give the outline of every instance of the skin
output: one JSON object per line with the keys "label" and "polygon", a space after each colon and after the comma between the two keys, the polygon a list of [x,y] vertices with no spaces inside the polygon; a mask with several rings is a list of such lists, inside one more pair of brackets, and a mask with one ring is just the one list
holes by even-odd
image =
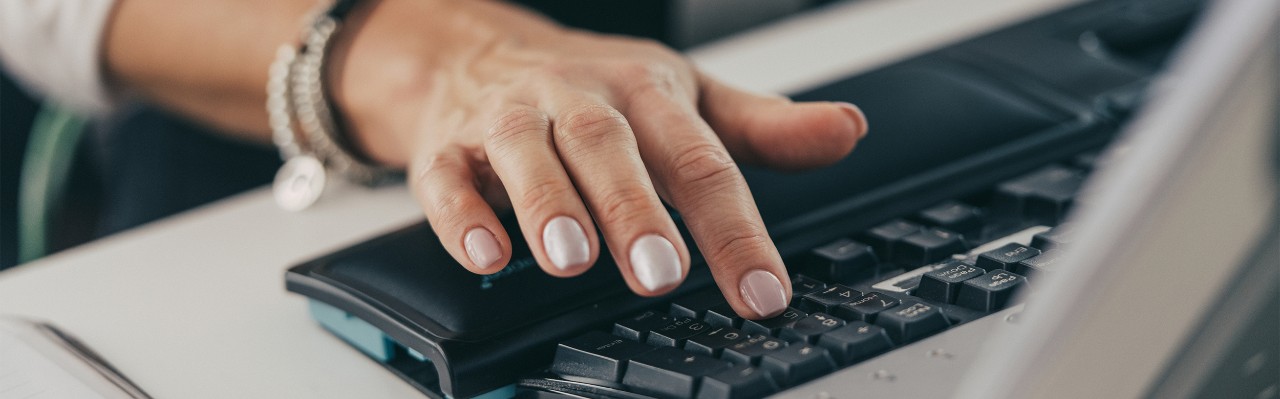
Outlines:
{"label": "skin", "polygon": [[[638,237],[655,234],[672,242],[687,276],[690,253],[662,205],[666,201],[681,212],[727,300],[741,316],[757,319],[777,314],[760,314],[747,305],[738,286],[744,273],[760,269],[775,275],[790,298],[788,273],[760,218],[737,163],[758,164],[789,171],[828,165],[846,156],[866,133],[866,122],[858,108],[846,103],[794,103],[782,97],[756,95],[734,89],[704,75],[677,53],[655,42],[567,29],[531,12],[501,2],[432,0],[373,0],[362,3],[335,37],[326,79],[347,131],[362,154],[379,163],[407,169],[408,184],[445,248],[465,267],[476,273],[495,273],[511,260],[510,234],[523,234],[544,271],[563,278],[584,273],[600,255],[599,230],[610,248],[629,248]],[[189,0],[121,0],[106,34],[104,69],[117,86],[233,134],[266,142],[270,136],[264,110],[266,73],[279,43],[295,42],[306,15],[316,4],[310,0],[228,0],[212,2]],[[552,265],[542,246],[542,226],[559,215],[580,223],[589,240],[590,260],[563,270]],[[474,264],[464,248],[465,234],[478,226],[493,234],[502,256],[489,267]],[[636,280],[626,251],[615,251],[614,258],[632,291],[653,297],[674,290],[675,284],[649,290]],[[521,223],[523,232],[505,232],[495,215],[511,208]]]}

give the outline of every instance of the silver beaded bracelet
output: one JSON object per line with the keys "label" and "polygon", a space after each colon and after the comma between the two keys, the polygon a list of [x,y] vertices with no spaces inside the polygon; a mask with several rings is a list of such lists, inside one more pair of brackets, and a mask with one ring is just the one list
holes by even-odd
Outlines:
{"label": "silver beaded bracelet", "polygon": [[[274,141],[285,163],[277,173],[273,186],[276,201],[281,208],[292,211],[302,210],[314,204],[322,195],[330,172],[365,185],[376,185],[397,174],[396,170],[363,161],[350,150],[342,145],[343,139],[324,89],[324,69],[329,41],[338,29],[341,21],[355,4],[357,0],[336,0],[325,12],[318,15],[304,36],[301,48],[296,49],[290,45],[281,46],[269,71],[267,108]],[[295,119],[300,130],[293,129]]]}

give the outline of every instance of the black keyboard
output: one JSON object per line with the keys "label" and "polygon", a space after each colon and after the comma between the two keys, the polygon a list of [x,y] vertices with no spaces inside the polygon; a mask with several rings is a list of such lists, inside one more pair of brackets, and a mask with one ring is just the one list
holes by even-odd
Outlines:
{"label": "black keyboard", "polygon": [[[596,397],[628,397],[630,393],[659,398],[740,399],[762,397],[859,363],[1014,305],[1015,294],[1032,288],[1037,277],[1051,273],[1070,226],[1057,224],[1069,209],[1092,163],[1054,164],[1004,182],[966,199],[947,200],[827,242],[788,259],[788,269],[794,271],[792,305],[781,315],[767,320],[747,320],[736,316],[715,286],[692,292],[559,343],[546,375],[521,380],[522,386]],[[1094,159],[1092,151],[1076,159]]]}
{"label": "black keyboard", "polygon": [[[563,280],[541,273],[519,234],[512,235],[513,261],[496,275],[477,276],[458,266],[424,222],[290,268],[286,288],[309,297],[313,316],[319,323],[429,396],[462,398],[488,394],[496,396],[626,398],[751,398],[778,392],[957,328],[1014,305],[1019,292],[1034,292],[1039,277],[1072,271],[1058,260],[1071,237],[1063,219],[1078,203],[1077,192],[1098,163],[1099,153],[1138,104],[1142,92],[1189,17],[1152,19],[1149,27],[1132,18],[1128,0],[1079,5],[794,95],[797,100],[843,100],[860,105],[873,127],[853,155],[829,168],[789,174],[742,167],[765,222],[792,275],[794,298],[784,314],[771,320],[747,321],[736,316],[719,294],[695,247],[690,247],[693,266],[684,284],[664,298],[642,298],[628,291],[608,254],[582,276]],[[507,231],[520,231],[513,217],[503,218]]]}

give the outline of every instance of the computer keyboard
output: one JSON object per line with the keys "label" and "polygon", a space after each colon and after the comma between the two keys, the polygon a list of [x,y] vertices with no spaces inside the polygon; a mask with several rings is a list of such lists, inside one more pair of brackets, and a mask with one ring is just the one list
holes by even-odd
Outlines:
{"label": "computer keyboard", "polygon": [[[707,287],[559,343],[546,376],[522,379],[521,385],[595,397],[626,397],[628,393],[660,398],[739,399],[763,397],[869,359],[1012,306],[1018,292],[1030,289],[1036,278],[1052,271],[1071,225],[1058,225],[1070,207],[1097,154],[1090,151],[1072,159],[1086,162],[1054,164],[1001,183],[966,200],[947,200],[820,245],[787,260],[788,269],[794,271],[791,307],[772,319],[750,320],[737,317],[716,287]],[[875,286],[889,281],[896,290],[880,290]]]}

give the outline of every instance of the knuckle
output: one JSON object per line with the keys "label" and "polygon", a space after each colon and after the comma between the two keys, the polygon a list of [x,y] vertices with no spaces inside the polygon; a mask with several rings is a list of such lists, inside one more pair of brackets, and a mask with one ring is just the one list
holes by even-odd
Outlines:
{"label": "knuckle", "polygon": [[602,104],[579,105],[568,109],[557,118],[559,122],[556,131],[556,136],[561,147],[570,152],[575,152],[585,149],[597,148],[601,145],[617,140],[626,140],[629,136],[629,127],[625,118],[620,112],[613,108]]}
{"label": "knuckle", "polygon": [[575,190],[568,186],[548,180],[531,181],[523,190],[518,201],[519,206],[529,213],[539,214],[558,213],[562,206],[567,200],[576,198],[578,194]]}
{"label": "knuckle", "polygon": [[487,132],[486,139],[491,146],[495,148],[503,147],[536,134],[547,132],[550,127],[550,122],[545,114],[531,107],[521,106],[501,113]]}
{"label": "knuckle", "polygon": [[701,187],[711,190],[722,188],[739,180],[737,166],[725,151],[712,143],[703,143],[682,148],[672,155],[670,163],[667,168],[670,179],[676,187],[685,188]]}
{"label": "knuckle", "polygon": [[739,262],[735,259],[760,259],[758,254],[764,251],[772,243],[762,229],[756,226],[744,223],[737,223],[731,228],[721,229],[722,234],[712,240],[709,247],[703,251],[710,255],[709,259],[719,260],[721,264],[716,267],[732,267],[739,265],[746,267],[749,263]]}
{"label": "knuckle", "polygon": [[433,217],[441,226],[447,226],[449,230],[467,225],[466,221],[470,218],[475,205],[467,197],[458,190],[443,190],[434,196],[432,207],[434,208]]}
{"label": "knuckle", "polygon": [[637,226],[652,214],[651,210],[655,205],[651,193],[640,187],[646,187],[642,184],[627,184],[625,188],[618,189],[607,192],[600,197],[595,212],[602,222],[610,224],[616,224],[632,226]]}

